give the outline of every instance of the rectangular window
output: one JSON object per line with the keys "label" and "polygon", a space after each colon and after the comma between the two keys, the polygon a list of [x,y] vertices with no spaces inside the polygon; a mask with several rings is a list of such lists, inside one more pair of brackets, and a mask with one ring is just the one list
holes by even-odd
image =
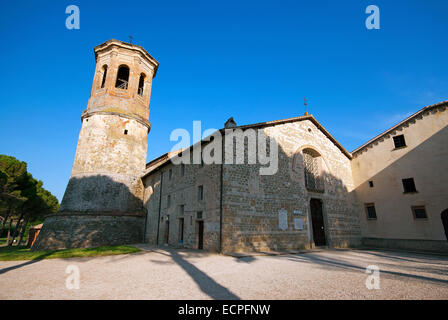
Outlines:
{"label": "rectangular window", "polygon": [[182,162],[180,166],[181,176],[184,176],[185,172],[185,164],[183,163]]}
{"label": "rectangular window", "polygon": [[198,187],[198,200],[203,200],[203,187],[202,185]]}
{"label": "rectangular window", "polygon": [[181,205],[179,209],[179,214],[182,218],[184,214],[184,207],[186,206],[182,205]]}
{"label": "rectangular window", "polygon": [[172,176],[172,169],[169,169],[169,180],[171,180]]}
{"label": "rectangular window", "polygon": [[412,209],[413,215],[415,220],[416,219],[427,219],[427,216],[426,211],[424,206],[413,206]]}
{"label": "rectangular window", "polygon": [[402,179],[403,189],[404,189],[404,193],[408,193],[417,192],[415,185],[414,179],[412,178],[408,178],[406,179]]}
{"label": "rectangular window", "polygon": [[369,181],[369,187],[372,188],[374,187],[373,181]]}
{"label": "rectangular window", "polygon": [[365,204],[366,211],[367,217],[370,220],[376,220],[377,218],[375,207],[373,203],[367,203],[369,204]]}
{"label": "rectangular window", "polygon": [[197,219],[203,219],[203,212],[202,211],[198,211],[197,214]]}
{"label": "rectangular window", "polygon": [[171,205],[171,197],[169,194],[167,197],[167,207],[170,207]]}
{"label": "rectangular window", "polygon": [[393,137],[393,139],[395,148],[399,148],[407,146],[406,145],[404,135],[400,135]]}
{"label": "rectangular window", "polygon": [[180,218],[179,221],[179,241],[182,245],[183,242],[184,236],[184,218]]}

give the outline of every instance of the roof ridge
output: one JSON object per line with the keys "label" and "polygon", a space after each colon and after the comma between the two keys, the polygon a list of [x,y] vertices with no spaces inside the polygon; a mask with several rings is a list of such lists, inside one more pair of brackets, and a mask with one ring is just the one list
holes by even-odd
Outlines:
{"label": "roof ridge", "polygon": [[380,138],[385,135],[386,135],[390,132],[397,129],[402,125],[403,125],[420,114],[424,113],[424,112],[434,108],[437,108],[446,105],[448,106],[448,100],[446,100],[441,102],[434,104],[426,106],[417,111],[403,120],[399,122],[390,128],[381,133],[369,140],[365,143],[352,151],[351,154],[353,154],[357,153]]}

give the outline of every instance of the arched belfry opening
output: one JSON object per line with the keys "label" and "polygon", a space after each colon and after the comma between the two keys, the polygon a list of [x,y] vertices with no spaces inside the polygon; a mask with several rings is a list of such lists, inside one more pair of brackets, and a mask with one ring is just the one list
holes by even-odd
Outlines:
{"label": "arched belfry opening", "polygon": [[305,186],[309,191],[324,192],[324,162],[322,157],[319,152],[313,149],[309,148],[302,149]]}
{"label": "arched belfry opening", "polygon": [[129,67],[125,65],[121,65],[118,69],[116,82],[115,87],[121,89],[127,90],[129,81],[129,76],[130,72]]}
{"label": "arched belfry opening", "polygon": [[104,88],[106,80],[108,67],[109,66],[105,65],[102,68],[102,77],[101,84],[100,88]]}
{"label": "arched belfry opening", "polygon": [[144,87],[145,79],[146,77],[144,73],[141,73],[140,75],[138,87],[138,92],[137,92],[139,96],[143,96],[144,91]]}

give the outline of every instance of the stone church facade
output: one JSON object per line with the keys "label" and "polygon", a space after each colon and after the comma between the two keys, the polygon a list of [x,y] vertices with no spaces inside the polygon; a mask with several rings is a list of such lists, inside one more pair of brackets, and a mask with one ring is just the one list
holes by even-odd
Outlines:
{"label": "stone church facade", "polygon": [[[193,248],[225,253],[243,251],[293,250],[318,246],[341,247],[357,247],[367,240],[388,237],[387,246],[393,246],[398,239],[380,231],[391,227],[387,223],[395,223],[400,229],[401,213],[389,208],[382,215],[395,214],[395,220],[383,220],[375,227],[365,218],[373,215],[370,203],[390,202],[388,192],[374,196],[365,192],[365,184],[375,172],[370,170],[380,158],[385,158],[384,150],[375,154],[371,146],[377,145],[379,140],[371,141],[351,153],[344,149],[318,121],[311,115],[241,126],[229,119],[224,128],[216,132],[222,137],[222,146],[231,146],[232,150],[224,147],[222,158],[236,160],[239,151],[246,155],[243,162],[236,161],[215,163],[179,164],[174,160],[183,157],[192,160],[196,146],[205,147],[213,143],[205,139],[182,151],[169,152],[146,164],[149,106],[152,81],[157,72],[158,62],[141,47],[116,40],[110,40],[94,49],[97,64],[89,103],[81,116],[82,126],[71,176],[58,213],[47,217],[33,250],[146,242],[152,245],[169,245],[174,247]],[[260,170],[267,165],[250,162],[249,156],[253,150],[248,139],[243,139],[238,152],[238,142],[225,133],[230,130],[237,130],[248,136],[256,130],[258,141],[262,136],[275,142],[278,152],[275,174],[260,174]],[[440,207],[448,208],[446,201],[447,179],[442,179],[435,189],[440,191],[435,195]],[[435,213],[430,228],[437,229],[438,248],[444,248],[441,234],[445,220],[437,220]],[[436,162],[446,174],[447,151],[435,144],[441,151]],[[434,109],[444,115],[439,122],[444,135],[447,123],[444,101]],[[415,240],[412,227],[402,234],[408,240]],[[393,138],[399,128],[379,138],[384,140]],[[269,156],[273,154],[272,141],[265,151]],[[364,152],[369,149],[372,156],[364,161]],[[420,241],[432,240],[431,231]],[[425,127],[429,136],[432,130]]]}
{"label": "stone church facade", "polygon": [[[361,235],[358,212],[359,208],[354,194],[350,163],[351,155],[310,115],[300,117],[233,128],[245,130],[262,130],[265,135],[274,138],[278,145],[278,171],[272,175],[259,175],[260,164],[237,164],[195,164],[183,165],[175,164],[170,160],[177,155],[168,154],[149,163],[143,179],[145,187],[144,203],[148,213],[146,241],[152,244],[164,244],[192,248],[202,248],[213,251],[230,252],[242,251],[289,250],[314,247],[316,243],[336,247],[351,247],[360,245]],[[321,177],[321,185],[306,185],[304,156],[309,155],[322,164],[316,176]],[[281,216],[286,222],[283,228],[279,227]],[[248,140],[244,145],[244,152],[248,155]]]}

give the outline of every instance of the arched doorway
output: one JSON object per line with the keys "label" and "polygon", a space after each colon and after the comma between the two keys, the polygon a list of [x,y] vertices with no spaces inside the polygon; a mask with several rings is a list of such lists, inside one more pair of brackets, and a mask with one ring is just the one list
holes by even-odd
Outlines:
{"label": "arched doorway", "polygon": [[445,209],[441,214],[442,223],[444,227],[445,234],[448,241],[448,209]]}

